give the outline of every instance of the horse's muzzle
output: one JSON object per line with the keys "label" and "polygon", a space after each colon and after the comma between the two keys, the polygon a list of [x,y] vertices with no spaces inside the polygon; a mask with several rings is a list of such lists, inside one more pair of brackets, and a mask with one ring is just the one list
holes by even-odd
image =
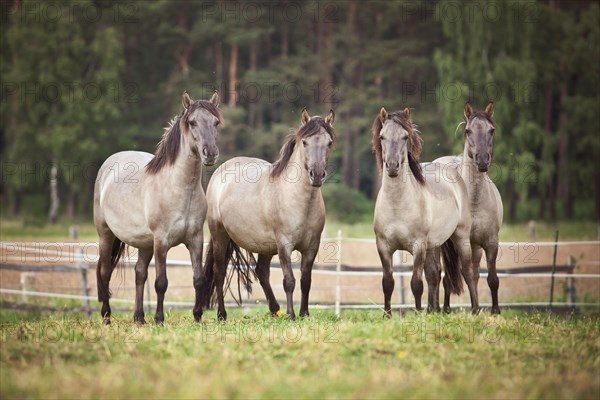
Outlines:
{"label": "horse's muzzle", "polygon": [[479,173],[480,172],[487,172],[489,168],[489,164],[487,163],[478,163],[477,165]]}
{"label": "horse's muzzle", "polygon": [[219,151],[213,152],[209,151],[205,146],[202,151],[202,161],[205,166],[211,166],[215,164],[217,160],[219,155]]}
{"label": "horse's muzzle", "polygon": [[386,168],[386,171],[389,177],[397,177],[399,174],[399,168]]}
{"label": "horse's muzzle", "polygon": [[314,187],[320,187],[324,181],[327,175],[326,171],[320,172],[316,172],[313,170],[309,170],[309,178],[310,184]]}

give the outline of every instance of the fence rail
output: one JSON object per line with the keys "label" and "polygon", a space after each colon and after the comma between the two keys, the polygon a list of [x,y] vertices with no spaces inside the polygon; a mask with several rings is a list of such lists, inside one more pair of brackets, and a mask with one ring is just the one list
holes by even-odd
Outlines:
{"label": "fence rail", "polygon": [[[51,242],[0,242],[0,248],[5,252],[1,261],[9,261],[6,252],[21,248],[29,254],[44,253],[47,257],[49,253],[57,260],[68,257],[71,263],[57,263],[49,265],[36,265],[7,262],[0,263],[0,270],[9,270],[22,272],[77,273],[80,277],[81,295],[27,290],[23,286],[20,290],[1,287],[0,293],[28,297],[62,298],[83,301],[82,306],[63,307],[41,306],[32,304],[0,301],[0,308],[7,308],[19,310],[60,311],[70,311],[85,312],[88,316],[99,307],[91,305],[97,299],[90,295],[87,272],[96,269],[96,258],[84,257],[83,248],[89,244],[71,243],[70,247],[76,254],[64,254],[59,245]],[[567,278],[567,302],[554,302],[504,303],[500,305],[506,308],[567,309],[571,310],[581,306],[600,306],[600,303],[576,302],[574,279],[600,279],[600,273],[574,273],[575,263],[571,262],[567,265],[542,265],[497,269],[500,278],[519,278],[523,279],[536,278]],[[340,232],[337,237],[321,240],[338,243],[337,263],[333,265],[315,264],[312,274],[335,276],[335,285],[313,287],[318,288],[335,290],[335,301],[331,304],[319,304],[319,308],[335,308],[337,315],[341,309],[382,308],[370,299],[371,304],[341,303],[341,291],[365,290],[364,286],[340,284],[340,278],[347,276],[381,276],[381,268],[377,266],[366,266],[358,267],[341,263],[342,249],[342,241],[374,243],[374,239],[343,239]],[[400,281],[399,294],[399,303],[392,305],[396,309],[409,309],[415,306],[406,302],[404,292],[409,288],[404,286],[402,278],[412,276],[412,265],[404,264],[394,267],[394,276]],[[600,241],[582,241],[578,242],[536,242],[535,246],[590,245],[600,245]],[[191,309],[194,303],[182,301],[165,301],[165,305],[175,309]],[[192,262],[186,261],[167,260],[168,268],[189,268]],[[111,302],[133,304],[133,300],[113,298]],[[125,268],[133,269],[133,264],[130,260],[125,263]],[[481,277],[487,277],[487,269],[481,268]],[[150,306],[154,304],[149,297],[143,304]],[[273,263],[272,270],[281,271],[277,263]],[[523,243],[500,243],[506,245],[527,245]],[[301,267],[299,263],[295,263],[291,266],[297,270]],[[119,307],[114,310],[130,310],[130,307]],[[588,259],[587,263],[595,265],[598,261]],[[469,307],[469,304],[458,304],[457,307]],[[553,285],[550,292],[550,299],[553,299]],[[255,307],[255,303],[244,306]],[[488,307],[488,303],[481,306]],[[53,248],[50,252],[48,247]]]}

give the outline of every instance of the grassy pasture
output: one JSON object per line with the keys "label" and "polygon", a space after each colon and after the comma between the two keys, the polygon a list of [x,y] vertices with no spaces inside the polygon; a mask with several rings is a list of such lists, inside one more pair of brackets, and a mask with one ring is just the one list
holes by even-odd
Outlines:
{"label": "grassy pasture", "polygon": [[227,323],[217,323],[214,311],[206,312],[203,325],[194,323],[189,312],[168,312],[164,326],[147,325],[142,327],[132,324],[130,313],[116,314],[112,326],[102,326],[97,314],[91,323],[74,314],[0,311],[0,398],[199,398],[434,398],[597,398],[600,394],[600,318],[597,314],[560,316],[550,314],[507,311],[498,317],[457,312],[450,315],[407,314],[401,318],[396,314],[391,320],[382,320],[380,311],[344,311],[339,321],[330,310],[313,309],[311,317],[296,321],[270,317],[266,309],[230,309]]}

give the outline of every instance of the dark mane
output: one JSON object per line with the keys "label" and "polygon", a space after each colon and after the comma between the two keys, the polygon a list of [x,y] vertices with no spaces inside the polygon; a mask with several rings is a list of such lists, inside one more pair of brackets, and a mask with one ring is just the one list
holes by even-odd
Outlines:
{"label": "dark mane", "polygon": [[[422,140],[418,134],[415,126],[410,119],[405,120],[403,111],[398,111],[388,114],[388,120],[392,120],[402,126],[408,133],[408,161],[410,170],[417,181],[421,184],[425,183],[423,173],[419,161],[422,145]],[[375,156],[379,172],[383,173],[382,169],[383,167],[382,148],[380,134],[383,124],[378,114],[375,119],[371,128],[372,138],[372,150]]]}
{"label": "dark mane", "polygon": [[187,128],[189,116],[199,108],[205,109],[213,115],[218,118],[220,126],[224,123],[220,110],[214,105],[208,101],[202,100],[198,100],[193,102],[191,106],[174,118],[166,129],[158,145],[154,156],[150,162],[146,165],[146,172],[149,174],[156,174],[166,166],[173,164],[179,155],[181,144],[182,121]]}
{"label": "dark mane", "polygon": [[300,140],[304,138],[310,137],[320,132],[320,128],[324,128],[334,142],[335,142],[335,132],[333,128],[330,124],[326,123],[324,119],[320,117],[313,117],[294,134],[288,136],[282,148],[281,148],[279,157],[272,165],[271,177],[278,177],[283,173],[289,162],[295,148],[296,143]]}

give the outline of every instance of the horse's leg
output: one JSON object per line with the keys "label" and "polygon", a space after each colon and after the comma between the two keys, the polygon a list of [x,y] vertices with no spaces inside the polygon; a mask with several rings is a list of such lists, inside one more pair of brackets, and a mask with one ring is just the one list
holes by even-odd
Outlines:
{"label": "horse's leg", "polygon": [[102,301],[101,315],[105,324],[110,324],[111,309],[109,303],[110,294],[109,285],[114,266],[111,263],[111,255],[116,237],[110,230],[106,229],[106,231],[101,234],[99,240],[99,258],[97,276],[98,296],[99,301]]}
{"label": "horse's leg", "polygon": [[318,244],[313,247],[309,249],[302,254],[301,269],[301,290],[302,294],[301,298],[300,317],[309,316],[308,304],[309,300],[309,294],[311,286],[313,264],[318,251]]}
{"label": "horse's leg", "polygon": [[424,268],[426,253],[426,248],[425,244],[421,243],[417,243],[413,249],[413,274],[411,280],[411,288],[413,295],[415,299],[415,307],[417,311],[421,311],[422,307],[421,303],[423,290],[423,282],[422,277]]}
{"label": "horse's leg", "polygon": [[263,254],[259,254],[257,262],[256,271],[257,276],[265,294],[270,311],[272,315],[276,315],[279,310],[280,310],[280,306],[275,297],[272,288],[270,284],[270,267],[272,256]]}
{"label": "horse's leg", "polygon": [[153,255],[153,249],[138,249],[138,258],[135,267],[135,274],[136,294],[135,301],[134,322],[141,324],[146,324],[145,317],[143,308],[144,286],[146,282],[148,273],[148,267]]}
{"label": "horse's leg", "polygon": [[440,312],[439,299],[440,267],[440,261],[441,251],[440,247],[436,247],[428,252],[427,250],[425,261],[425,274],[428,285],[428,313],[433,311]]}
{"label": "horse's leg", "polygon": [[451,312],[450,303],[450,284],[449,280],[450,278],[446,275],[445,275],[442,281],[444,289],[444,302],[443,309],[445,313],[449,313]]}
{"label": "horse's leg", "polygon": [[283,281],[284,290],[286,294],[287,306],[287,312],[291,319],[295,319],[295,314],[293,306],[293,292],[295,288],[295,278],[292,270],[291,259],[291,255],[292,249],[286,243],[280,244],[278,242],[278,254],[282,271],[284,276]]}
{"label": "horse's leg", "polygon": [[231,239],[227,236],[217,238],[216,236],[213,236],[211,240],[213,241],[213,250],[214,262],[213,266],[215,287],[216,289],[218,304],[217,316],[218,320],[225,321],[227,318],[224,302],[224,283],[227,272],[226,258],[227,248]]}
{"label": "horse's leg", "polygon": [[384,296],[384,316],[391,319],[391,298],[394,288],[395,282],[393,276],[393,257],[394,249],[390,248],[385,240],[377,239],[376,242],[379,255],[382,265],[383,272],[382,285]]}
{"label": "horse's leg", "polygon": [[497,240],[487,243],[485,248],[488,270],[488,275],[487,279],[488,285],[491,291],[492,303],[491,314],[500,314],[500,310],[499,305],[498,298],[499,280],[497,275],[496,266],[496,260],[498,252],[498,241]]}
{"label": "horse's leg", "polygon": [[461,266],[461,273],[468,287],[473,314],[478,314],[479,308],[477,286],[479,275],[479,269],[473,262],[471,245],[468,233],[461,235],[454,235],[452,238],[453,243],[458,253]]}
{"label": "horse's leg", "polygon": [[166,271],[166,261],[167,253],[169,249],[166,243],[160,239],[155,239],[154,244],[154,255],[156,271],[155,290],[157,294],[157,302],[156,311],[154,319],[157,324],[162,324],[164,321],[164,317],[163,308],[164,298],[168,285],[168,281]]}
{"label": "horse's leg", "polygon": [[202,264],[204,243],[202,230],[200,234],[192,238],[186,245],[187,248],[190,254],[190,258],[192,263],[193,277],[193,284],[195,291],[195,304],[193,310],[193,315],[196,322],[200,322],[202,315],[201,295],[202,295],[201,291],[204,279],[204,270]]}

